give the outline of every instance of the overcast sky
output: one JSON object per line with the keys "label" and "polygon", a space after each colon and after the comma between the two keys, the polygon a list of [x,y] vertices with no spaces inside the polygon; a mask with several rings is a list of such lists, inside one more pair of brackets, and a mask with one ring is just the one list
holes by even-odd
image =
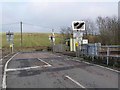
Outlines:
{"label": "overcast sky", "polygon": [[54,30],[55,28],[55,32],[60,32],[60,27],[72,26],[71,25],[72,21],[77,20],[83,20],[89,18],[93,20],[94,20],[99,16],[105,17],[106,16],[118,16],[118,0],[109,0],[109,3],[108,0],[107,0],[103,2],[103,0],[96,0],[98,1],[92,0],[85,0],[84,2],[76,0],[63,1],[55,0],[57,1],[53,0],[51,2],[45,1],[39,1],[39,2],[35,0],[34,1],[32,0],[28,2],[27,0],[22,0],[15,2],[15,0],[9,0],[9,3],[8,0],[3,0],[5,1],[1,3],[2,5],[2,9],[1,7],[0,13],[2,13],[0,16],[2,20],[2,23],[0,20],[0,24],[4,24],[2,26],[2,31],[5,32],[9,31],[18,32],[20,31],[19,22],[22,21],[23,23],[23,31],[26,32],[51,32],[52,27]]}

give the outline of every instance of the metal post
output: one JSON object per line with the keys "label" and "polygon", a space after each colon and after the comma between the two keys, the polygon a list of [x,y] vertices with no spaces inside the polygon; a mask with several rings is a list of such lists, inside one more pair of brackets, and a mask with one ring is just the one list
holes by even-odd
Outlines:
{"label": "metal post", "polygon": [[54,34],[54,29],[52,29],[52,51],[54,54],[54,47],[55,43],[53,39],[55,39]]}
{"label": "metal post", "polygon": [[82,35],[81,31],[77,31],[77,35],[78,34],[76,38],[78,45],[76,48],[76,57],[79,57],[81,53],[81,47],[82,39]]}
{"label": "metal post", "polygon": [[15,34],[9,31],[7,34],[6,32],[7,40],[9,43],[10,48],[10,52],[13,53],[13,44],[14,40],[13,42],[14,35]]}
{"label": "metal post", "polygon": [[80,45],[76,46],[76,57],[79,57],[79,46]]}
{"label": "metal post", "polygon": [[20,22],[20,26],[21,32],[21,48],[22,46],[22,22]]}
{"label": "metal post", "polygon": [[52,51],[54,54],[54,48],[53,39],[52,42]]}
{"label": "metal post", "polygon": [[95,43],[93,46],[93,50],[92,55],[93,53],[92,58],[93,63],[94,62],[95,50]]}
{"label": "metal post", "polygon": [[80,33],[79,44],[79,55],[82,55],[82,40],[83,34],[80,30],[79,35]]}
{"label": "metal post", "polygon": [[107,66],[109,63],[109,47],[107,47]]}
{"label": "metal post", "polygon": [[13,49],[14,47],[12,43],[12,45],[12,55],[13,53]]}

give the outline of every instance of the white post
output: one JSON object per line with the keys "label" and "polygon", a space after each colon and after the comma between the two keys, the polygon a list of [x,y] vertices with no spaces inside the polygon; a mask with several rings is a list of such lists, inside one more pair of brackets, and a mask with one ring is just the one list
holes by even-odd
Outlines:
{"label": "white post", "polygon": [[55,40],[54,29],[52,29],[52,33],[53,41],[53,45],[55,45]]}
{"label": "white post", "polygon": [[75,46],[76,40],[77,39],[73,38],[73,51],[77,51],[76,48],[76,44]]}
{"label": "white post", "polygon": [[70,38],[70,51],[73,51],[73,40],[74,39]]}
{"label": "white post", "polygon": [[55,41],[54,30],[53,28],[52,30],[52,37],[51,35],[52,39],[51,41],[52,43],[52,51],[54,54],[54,49]]}

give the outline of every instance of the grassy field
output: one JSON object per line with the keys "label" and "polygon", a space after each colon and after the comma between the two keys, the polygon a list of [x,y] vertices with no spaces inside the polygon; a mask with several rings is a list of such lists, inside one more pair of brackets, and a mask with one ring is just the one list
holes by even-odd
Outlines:
{"label": "grassy field", "polygon": [[[45,47],[50,46],[50,44],[51,44],[49,39],[49,35],[52,35],[48,33],[23,33],[23,40],[22,47],[27,48],[37,47],[44,46],[44,47],[47,46]],[[14,47],[17,48],[21,47],[21,42],[20,44],[21,40],[21,34],[19,33],[14,33]],[[9,47],[9,44],[6,39],[6,34],[4,33],[2,33],[2,48]],[[55,34],[56,39],[55,42],[56,44],[60,43],[61,39],[60,34]]]}

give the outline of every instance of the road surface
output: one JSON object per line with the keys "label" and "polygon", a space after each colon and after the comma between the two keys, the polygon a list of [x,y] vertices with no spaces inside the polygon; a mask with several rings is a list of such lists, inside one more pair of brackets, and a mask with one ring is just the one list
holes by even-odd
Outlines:
{"label": "road surface", "polygon": [[0,90],[2,87],[2,58],[1,60],[2,56],[2,50],[0,48]]}
{"label": "road surface", "polygon": [[24,53],[19,53],[15,55],[10,59],[8,60],[7,67],[4,72],[3,79],[3,87],[12,88],[82,88],[86,89],[93,88],[118,88],[118,72],[116,72],[99,67],[91,64],[87,64],[83,62],[79,61],[76,61],[76,58],[71,58],[67,56],[58,54],[54,54],[47,52],[28,52]]}

